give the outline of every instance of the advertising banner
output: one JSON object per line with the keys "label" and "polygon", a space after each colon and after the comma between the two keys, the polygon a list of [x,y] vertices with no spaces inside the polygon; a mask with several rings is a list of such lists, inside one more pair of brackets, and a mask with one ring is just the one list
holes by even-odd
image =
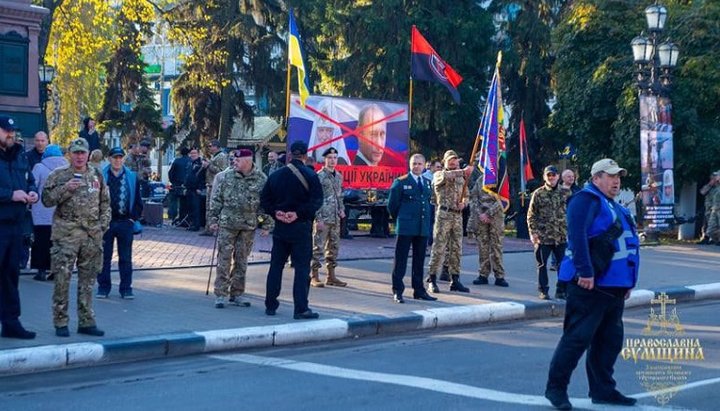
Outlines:
{"label": "advertising banner", "polygon": [[403,103],[310,95],[306,101],[305,107],[300,106],[298,96],[294,93],[291,98],[290,116],[288,122],[288,147],[294,142],[300,140],[308,144],[308,157],[314,158],[317,162],[316,169],[320,168],[323,162],[323,153],[332,146],[338,151],[338,163],[337,170],[343,174],[345,188],[362,189],[388,189],[395,178],[408,171],[408,148],[409,136],[407,104]]}
{"label": "advertising banner", "polygon": [[673,139],[671,113],[671,104],[669,98],[664,97],[640,95],[640,158],[641,162],[642,202],[644,208],[643,219],[643,226],[646,231],[660,232],[671,229],[671,223],[674,218],[675,187],[673,169]]}

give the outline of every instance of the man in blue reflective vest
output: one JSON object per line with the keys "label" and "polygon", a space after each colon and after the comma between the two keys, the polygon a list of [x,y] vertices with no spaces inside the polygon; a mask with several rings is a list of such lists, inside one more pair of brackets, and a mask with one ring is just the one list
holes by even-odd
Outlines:
{"label": "man in blue reflective vest", "polygon": [[622,320],[624,302],[637,282],[639,263],[639,241],[631,215],[627,209],[613,200],[620,190],[621,178],[628,172],[611,159],[604,159],[592,164],[591,179],[582,190],[572,197],[568,206],[568,249],[560,267],[559,280],[568,282],[563,334],[554,353],[550,366],[545,396],[556,409],[567,410],[572,408],[567,395],[567,388],[571,375],[583,353],[587,350],[586,362],[590,396],[593,403],[631,406],[635,404],[636,399],[625,396],[618,391],[613,376],[613,366],[622,347],[624,333]]}

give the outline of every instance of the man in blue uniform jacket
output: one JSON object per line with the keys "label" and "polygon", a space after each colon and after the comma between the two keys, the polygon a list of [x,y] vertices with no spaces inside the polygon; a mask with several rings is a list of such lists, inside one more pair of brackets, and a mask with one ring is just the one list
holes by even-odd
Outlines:
{"label": "man in blue uniform jacket", "polygon": [[590,397],[593,403],[631,406],[636,403],[636,399],[625,396],[618,391],[613,376],[614,364],[622,348],[624,332],[622,318],[625,300],[637,283],[639,264],[639,241],[633,220],[628,210],[614,201],[620,189],[620,179],[628,173],[612,159],[603,159],[593,164],[591,171],[591,181],[570,199],[567,212],[568,230],[568,249],[559,269],[559,280],[568,282],[563,334],[551,361],[545,395],[555,408],[565,410],[573,408],[568,398],[567,391],[571,375],[583,353],[587,350],[586,363]]}
{"label": "man in blue uniform jacket", "polygon": [[392,274],[392,282],[393,300],[397,303],[404,303],[403,295],[404,287],[403,279],[405,275],[409,251],[411,244],[413,249],[412,268],[412,276],[413,298],[431,301],[438,300],[425,291],[423,283],[423,270],[428,236],[431,232],[430,199],[432,189],[430,183],[422,175],[425,162],[424,156],[420,154],[415,154],[410,157],[410,172],[396,179],[390,189],[387,209],[396,222],[396,238],[395,255]]}

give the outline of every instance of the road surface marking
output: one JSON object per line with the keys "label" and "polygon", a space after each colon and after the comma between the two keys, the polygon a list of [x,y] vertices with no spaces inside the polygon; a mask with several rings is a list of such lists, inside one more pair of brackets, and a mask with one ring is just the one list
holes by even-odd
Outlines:
{"label": "road surface marking", "polygon": [[[330,377],[390,384],[422,389],[448,394],[502,403],[545,407],[549,406],[548,400],[542,396],[506,392],[449,382],[442,380],[399,374],[393,374],[358,370],[278,358],[274,358],[243,354],[229,354],[227,355],[213,355],[209,357],[221,360],[278,368]],[[606,410],[610,407],[603,405],[596,405],[586,398],[570,398],[574,407],[586,409],[602,409]],[[711,384],[720,381],[720,377],[685,385],[682,389]],[[640,405],[632,409],[639,410],[659,410],[668,411],[667,407],[663,408],[645,405]],[[641,398],[651,396],[651,393],[643,393],[632,397]]]}

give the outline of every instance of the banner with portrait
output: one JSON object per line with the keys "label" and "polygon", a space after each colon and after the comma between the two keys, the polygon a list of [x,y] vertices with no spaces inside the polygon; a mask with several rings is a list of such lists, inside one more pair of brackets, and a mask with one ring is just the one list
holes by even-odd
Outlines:
{"label": "banner with portrait", "polygon": [[646,231],[658,232],[671,230],[674,217],[675,189],[673,167],[673,156],[672,109],[670,99],[665,97],[640,95],[640,141],[641,181],[643,212],[643,226]]}
{"label": "banner with portrait", "polygon": [[312,95],[307,98],[305,107],[300,106],[298,95],[292,94],[288,124],[288,147],[294,142],[300,140],[308,143],[308,157],[315,159],[317,170],[323,165],[323,153],[332,146],[338,151],[338,166],[335,168],[343,174],[345,188],[362,189],[388,189],[394,179],[408,171],[408,147],[409,139],[408,116],[408,105],[404,103]]}

